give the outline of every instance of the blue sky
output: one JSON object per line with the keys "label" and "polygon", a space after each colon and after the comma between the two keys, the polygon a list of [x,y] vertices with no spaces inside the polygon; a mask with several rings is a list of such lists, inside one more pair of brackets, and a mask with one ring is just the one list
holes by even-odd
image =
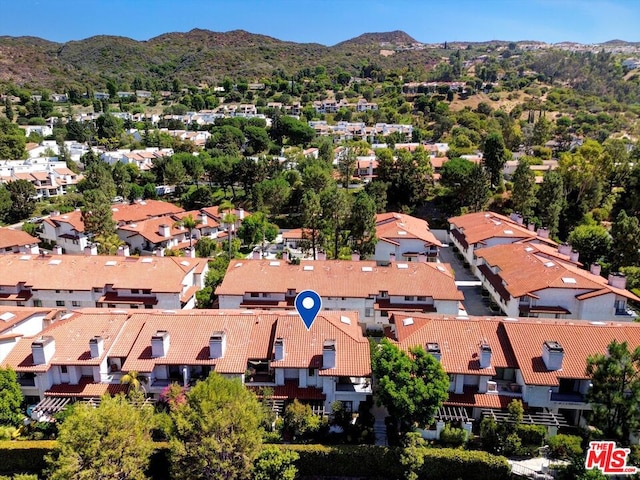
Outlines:
{"label": "blue sky", "polygon": [[29,35],[60,42],[81,39],[100,34],[117,35],[143,40],[168,32],[183,32],[198,28],[220,31],[240,29],[272,36],[284,40],[332,45],[367,32],[403,30],[421,42],[508,40],[537,40],[549,42],[572,41],[583,43],[598,43],[613,39],[640,41],[640,0],[457,0],[451,2],[444,0],[148,0],[0,0],[0,35],[22,36]]}

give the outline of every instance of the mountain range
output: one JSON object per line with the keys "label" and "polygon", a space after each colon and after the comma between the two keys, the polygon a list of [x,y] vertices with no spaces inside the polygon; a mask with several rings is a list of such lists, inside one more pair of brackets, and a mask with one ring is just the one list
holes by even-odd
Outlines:
{"label": "mountain range", "polygon": [[290,76],[303,69],[322,65],[331,71],[344,70],[356,76],[367,65],[387,69],[397,68],[420,69],[433,64],[446,53],[436,48],[421,48],[419,42],[404,32],[367,33],[329,47],[315,43],[296,43],[239,30],[221,33],[198,29],[183,33],[168,33],[143,41],[114,36],[96,36],[81,40],[58,43],[35,37],[16,37],[0,36],[0,81],[9,81],[19,85],[45,87],[62,92],[72,84],[102,86],[108,78],[127,83],[137,77],[170,80],[176,78],[188,84],[220,82],[224,77],[254,81],[278,71]]}

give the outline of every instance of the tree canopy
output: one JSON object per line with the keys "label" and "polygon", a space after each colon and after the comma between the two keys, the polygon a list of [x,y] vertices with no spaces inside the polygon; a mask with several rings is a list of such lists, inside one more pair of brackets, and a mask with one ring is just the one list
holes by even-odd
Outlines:
{"label": "tree canopy", "polygon": [[17,375],[15,371],[8,367],[6,368],[0,368],[0,425],[7,425],[18,426],[24,417],[24,414],[21,407],[22,406],[23,396],[17,379]]}

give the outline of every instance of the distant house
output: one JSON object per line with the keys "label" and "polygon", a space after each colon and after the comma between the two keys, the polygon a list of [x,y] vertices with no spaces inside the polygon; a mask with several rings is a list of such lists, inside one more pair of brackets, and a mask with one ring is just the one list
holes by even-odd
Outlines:
{"label": "distant house", "polygon": [[72,212],[61,214],[58,212],[53,212],[49,217],[45,218],[42,224],[42,230],[39,235],[41,239],[53,243],[62,248],[65,253],[74,254],[80,254],[84,252],[89,243],[89,239],[85,233],[84,228],[84,223],[82,219],[82,213],[79,209]]}
{"label": "distant house", "polygon": [[101,92],[94,92],[94,99],[99,100],[107,100],[110,98],[110,94],[109,93]]}
{"label": "distant house", "polygon": [[39,253],[38,243],[41,241],[24,231],[10,228],[0,228],[0,255],[10,253],[24,253],[35,254]]}
{"label": "distant house", "polygon": [[438,248],[442,246],[441,242],[430,232],[428,223],[424,220],[408,215],[395,212],[376,214],[376,236],[378,240],[376,247],[374,259],[378,261],[399,261],[418,262],[421,258],[427,261],[437,261]]}

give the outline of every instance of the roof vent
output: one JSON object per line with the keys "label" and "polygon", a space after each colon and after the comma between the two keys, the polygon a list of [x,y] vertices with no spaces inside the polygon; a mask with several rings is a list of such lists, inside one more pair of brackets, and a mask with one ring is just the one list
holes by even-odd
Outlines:
{"label": "roof vent", "polygon": [[240,263],[236,263],[234,267],[235,268],[241,267],[243,264],[242,262],[238,262]]}
{"label": "roof vent", "polygon": [[553,267],[556,265],[551,261],[549,261],[544,263],[544,266],[548,268]]}
{"label": "roof vent", "polygon": [[152,263],[153,261],[153,259],[148,257],[146,257],[141,260],[142,263]]}
{"label": "roof vent", "polygon": [[20,260],[24,261],[32,259],[30,258],[32,257],[28,255],[24,255],[20,257]]}
{"label": "roof vent", "polygon": [[191,264],[187,261],[181,261],[180,264],[184,266],[188,266]]}
{"label": "roof vent", "polygon": [[446,272],[446,270],[443,266],[439,265],[437,265],[436,268],[441,272]]}
{"label": "roof vent", "polygon": [[504,233],[508,235],[512,235],[513,233],[513,231],[511,230],[504,230]]}
{"label": "roof vent", "polygon": [[51,259],[48,264],[51,265],[58,265],[62,263],[62,260],[60,259]]}
{"label": "roof vent", "polygon": [[404,236],[402,235],[407,235],[407,233],[408,232],[404,231],[400,230],[402,231],[398,231],[398,235]]}

